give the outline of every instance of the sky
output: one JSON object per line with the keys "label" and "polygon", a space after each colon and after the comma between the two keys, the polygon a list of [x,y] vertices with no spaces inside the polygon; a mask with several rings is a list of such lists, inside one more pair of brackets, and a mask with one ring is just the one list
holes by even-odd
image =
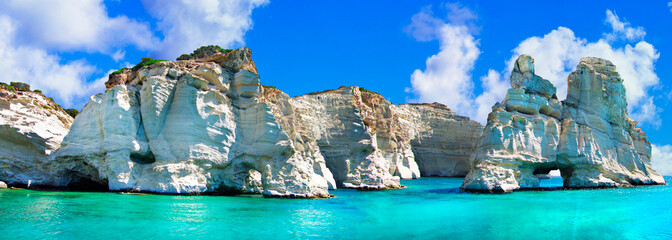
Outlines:
{"label": "sky", "polygon": [[65,107],[81,109],[92,95],[103,92],[108,73],[123,67],[134,66],[143,56],[171,60],[204,45],[218,45],[225,48],[250,47],[264,85],[275,86],[292,96],[344,86],[360,86],[379,93],[394,104],[414,102],[442,102],[459,114],[483,123],[495,102],[502,101],[509,86],[509,76],[515,59],[521,54],[531,55],[535,60],[536,74],[551,81],[558,89],[559,100],[566,97],[568,76],[583,56],[603,57],[613,62],[624,80],[629,114],[647,134],[653,147],[653,167],[665,175],[672,175],[672,109],[672,67],[672,1],[662,1],[425,1],[378,0],[362,1],[195,0],[160,1],[156,0],[65,0],[59,1],[8,0],[0,2],[0,82],[18,81],[29,83],[33,89],[39,89]]}

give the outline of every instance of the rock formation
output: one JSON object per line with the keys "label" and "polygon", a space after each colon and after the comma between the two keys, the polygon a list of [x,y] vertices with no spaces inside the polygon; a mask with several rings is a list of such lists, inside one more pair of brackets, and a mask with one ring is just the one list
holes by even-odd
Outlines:
{"label": "rock formation", "polygon": [[3,85],[0,89],[0,147],[0,179],[10,185],[26,185],[31,179],[33,184],[58,185],[66,184],[59,181],[53,170],[47,165],[51,153],[59,148],[62,140],[68,132],[73,120],[57,103],[38,92],[24,91],[18,91],[11,86]]}
{"label": "rock formation", "polygon": [[401,116],[399,120],[403,129],[408,132],[407,135],[410,140],[410,145],[422,176],[455,177],[463,177],[467,175],[471,165],[470,159],[479,141],[483,127],[482,125],[466,117],[460,116],[443,105],[438,103],[431,104],[411,104],[397,105],[394,109],[397,115]]}
{"label": "rock formation", "polygon": [[54,165],[67,166],[67,171],[76,176],[107,184],[111,190],[130,190],[169,193],[262,193],[267,196],[286,197],[328,197],[328,180],[313,170],[313,161],[309,152],[299,151],[274,117],[268,104],[260,101],[261,87],[254,63],[251,59],[249,49],[243,48],[232,52],[213,54],[207,62],[201,59],[172,62],[161,62],[133,71],[120,73],[130,75],[112,84],[106,84],[109,88],[105,93],[93,96],[73,124],[72,129],[55,155]]}
{"label": "rock formation", "polygon": [[607,60],[595,58],[583,58],[568,80],[569,87],[567,99],[561,103],[555,97],[555,88],[546,80],[534,74],[534,60],[525,54],[517,59],[511,78],[511,86],[503,102],[495,104],[484,129],[482,138],[474,154],[473,165],[461,188],[468,191],[499,192],[507,192],[523,188],[539,188],[539,179],[535,174],[545,174],[554,169],[560,169],[566,187],[611,187],[650,184],[665,184],[664,178],[650,168],[651,148],[645,134],[636,126],[636,122],[628,118],[623,81],[615,70],[615,66]]}
{"label": "rock formation", "polygon": [[171,62],[166,61],[119,71],[110,76],[105,93],[94,95],[77,117],[60,147],[46,164],[58,178],[44,185],[62,186],[84,182],[99,184],[117,191],[141,191],[180,194],[209,193],[229,194],[242,193],[258,193],[275,197],[329,197],[328,189],[340,187],[362,189],[392,189],[402,187],[399,178],[418,178],[422,170],[430,175],[459,176],[466,174],[464,160],[469,157],[481,130],[480,124],[458,116],[442,105],[393,105],[378,94],[356,87],[347,87],[291,98],[280,90],[261,85],[249,48],[217,52],[198,58]]}

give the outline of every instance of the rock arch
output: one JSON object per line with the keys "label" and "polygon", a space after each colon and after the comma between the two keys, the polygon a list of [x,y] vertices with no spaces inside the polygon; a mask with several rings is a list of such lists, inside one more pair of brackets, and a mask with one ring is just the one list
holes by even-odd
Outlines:
{"label": "rock arch", "polygon": [[566,100],[560,102],[555,96],[555,87],[548,81],[534,74],[534,61],[529,55],[521,55],[517,60],[511,75],[511,86],[503,102],[494,105],[490,114],[480,142],[473,156],[472,167],[462,186],[462,190],[484,192],[509,192],[514,190],[539,187],[539,180],[535,174],[546,173],[557,168],[561,171],[564,187],[578,188],[591,187],[613,187],[650,184],[665,184],[663,177],[650,168],[651,148],[645,133],[636,127],[637,122],[627,117],[627,106],[623,81],[611,61],[590,57],[581,59],[576,71],[570,74],[568,81],[569,88]]}

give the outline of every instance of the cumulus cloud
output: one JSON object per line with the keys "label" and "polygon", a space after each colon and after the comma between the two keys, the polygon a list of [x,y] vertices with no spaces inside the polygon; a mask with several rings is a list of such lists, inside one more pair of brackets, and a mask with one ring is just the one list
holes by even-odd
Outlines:
{"label": "cumulus cloud", "polygon": [[518,55],[527,54],[535,57],[535,69],[537,74],[551,81],[558,89],[557,97],[562,100],[567,96],[567,77],[575,68],[581,58],[589,56],[608,59],[614,64],[624,81],[630,117],[640,122],[648,123],[654,126],[658,126],[662,123],[659,114],[661,110],[654,103],[648,91],[659,83],[659,78],[655,72],[655,63],[659,56],[658,51],[650,44],[644,41],[639,41],[633,46],[628,44],[620,48],[612,46],[609,41],[603,38],[595,42],[589,42],[585,39],[576,37],[573,31],[564,27],[560,27],[541,37],[532,37],[523,41],[513,50],[514,54],[508,61],[507,65],[512,69]]}
{"label": "cumulus cloud", "polygon": [[651,164],[653,169],[659,173],[665,176],[672,176],[672,145],[660,145],[652,144],[652,155]]}
{"label": "cumulus cloud", "polygon": [[5,15],[16,21],[20,25],[16,30],[16,41],[28,46],[45,49],[51,49],[61,51],[81,51],[109,54],[114,53],[114,49],[130,45],[136,46],[140,49],[149,49],[153,47],[157,40],[147,24],[129,18],[125,16],[109,17],[102,0],[74,0],[52,1],[26,0],[9,0],[2,3],[0,9],[0,15]]}
{"label": "cumulus cloud", "polygon": [[18,23],[13,22],[8,16],[0,16],[0,59],[4,59],[0,65],[0,80],[4,82],[15,81],[25,82],[31,85],[32,89],[41,89],[47,96],[52,96],[59,102],[64,103],[65,107],[70,107],[74,104],[81,104],[74,101],[78,98],[88,97],[91,92],[101,92],[106,88],[98,80],[92,83],[88,83],[84,80],[95,71],[95,67],[82,60],[72,61],[64,64],[60,63],[61,59],[58,56],[49,54],[45,50],[30,46],[18,46],[16,37]]}
{"label": "cumulus cloud", "polygon": [[[643,28],[631,26],[629,22],[622,21],[615,13],[607,9],[605,22],[611,25],[611,32],[603,34],[602,38],[594,42],[576,36],[570,28],[560,27],[541,37],[536,36],[525,39],[513,50],[513,54],[506,62],[506,69],[500,72],[490,69],[487,75],[479,78],[483,91],[479,94],[475,94],[471,72],[480,52],[478,48],[478,40],[466,30],[467,26],[439,20],[431,17],[431,11],[424,9],[412,18],[413,22],[407,29],[423,30],[409,32],[419,40],[426,40],[432,33],[431,29],[435,29],[435,37],[440,43],[440,52],[428,58],[425,70],[415,70],[411,77],[412,88],[408,90],[418,97],[410,101],[432,102],[436,101],[444,103],[459,114],[468,116],[482,123],[486,121],[491,107],[494,103],[503,99],[510,85],[508,79],[518,55],[527,54],[535,57],[535,69],[537,74],[551,81],[558,89],[557,96],[561,101],[567,96],[567,77],[575,68],[582,57],[590,56],[604,58],[613,62],[624,80],[630,116],[637,121],[650,124],[655,127],[660,126],[661,120],[659,115],[662,110],[655,105],[653,97],[648,92],[659,83],[659,78],[655,72],[655,63],[659,57],[658,51],[650,44],[640,39],[646,34]],[[614,47],[615,40],[627,41],[624,47]]]}
{"label": "cumulus cloud", "polygon": [[474,85],[471,79],[471,72],[480,53],[478,42],[471,33],[465,22],[474,18],[475,14],[468,9],[457,5],[448,5],[448,16],[454,16],[445,21],[432,16],[431,8],[427,7],[412,17],[412,22],[405,30],[419,41],[438,39],[440,47],[440,52],[426,59],[426,66],[425,70],[416,69],[411,76],[411,88],[406,90],[413,93],[418,97],[410,101],[427,102],[440,102],[445,104],[450,108],[458,113],[471,115],[475,112],[473,108],[474,96],[473,91]]}
{"label": "cumulus cloud", "polygon": [[606,16],[605,23],[610,25],[612,29],[612,33],[604,33],[605,38],[608,40],[613,41],[619,38],[623,38],[627,40],[632,41],[643,39],[646,33],[642,27],[631,27],[630,23],[621,21],[617,15],[610,10],[606,10]]}
{"label": "cumulus cloud", "polygon": [[167,59],[174,59],[181,54],[188,53],[201,46],[206,45],[217,44],[228,49],[238,44],[244,44],[243,36],[252,26],[251,14],[253,9],[268,3],[268,0],[226,0],[222,1],[212,0],[200,0],[196,1],[182,0],[170,1],[169,5],[165,1],[153,0],[143,0],[144,7],[151,15],[160,20],[157,24],[159,29],[163,34],[164,38],[157,48],[156,53],[159,57]]}

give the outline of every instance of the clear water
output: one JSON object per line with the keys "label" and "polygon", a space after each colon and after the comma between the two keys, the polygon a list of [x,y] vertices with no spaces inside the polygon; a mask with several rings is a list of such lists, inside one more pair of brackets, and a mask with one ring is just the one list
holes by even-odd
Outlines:
{"label": "clear water", "polygon": [[[672,186],[651,186],[619,189],[554,191],[530,191],[499,195],[462,193],[457,189],[463,180],[459,178],[422,178],[405,181],[406,189],[375,192],[344,190],[332,191],[338,198],[310,200],[290,199],[268,199],[255,196],[222,197],[208,196],[126,195],[115,193],[58,192],[23,190],[0,190],[0,239],[406,239],[672,239]],[[561,179],[543,180],[543,186],[559,186]]]}

